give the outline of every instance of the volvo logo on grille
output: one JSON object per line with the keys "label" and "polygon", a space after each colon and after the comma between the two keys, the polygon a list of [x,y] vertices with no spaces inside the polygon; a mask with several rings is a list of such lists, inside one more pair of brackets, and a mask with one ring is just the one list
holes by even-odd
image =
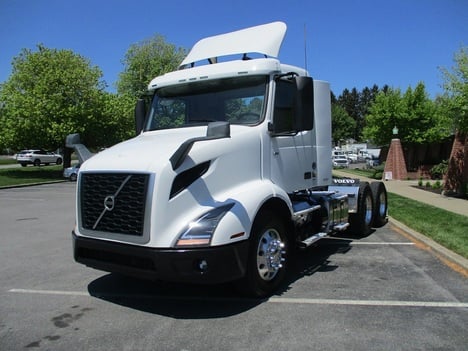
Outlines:
{"label": "volvo logo on grille", "polygon": [[114,209],[115,203],[115,197],[111,195],[112,196],[106,196],[106,198],[104,200],[104,204],[105,210],[110,211],[112,211]]}
{"label": "volvo logo on grille", "polygon": [[120,186],[117,190],[114,195],[109,195],[104,198],[104,208],[101,213],[99,217],[94,224],[93,229],[94,230],[96,229],[99,223],[106,213],[106,212],[110,212],[114,209],[115,205],[115,200],[126,184],[131,178],[131,175],[128,175],[123,181]]}

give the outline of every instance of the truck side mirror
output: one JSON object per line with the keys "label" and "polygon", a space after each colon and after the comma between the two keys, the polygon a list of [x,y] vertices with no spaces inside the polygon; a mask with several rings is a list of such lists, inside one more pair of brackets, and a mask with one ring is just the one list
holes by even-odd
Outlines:
{"label": "truck side mirror", "polygon": [[135,117],[135,125],[136,135],[139,135],[143,129],[146,115],[146,104],[144,99],[138,99],[138,100],[135,107],[135,113],[134,111]]}
{"label": "truck side mirror", "polygon": [[313,80],[311,77],[299,76],[295,76],[294,79],[296,87],[295,119],[295,126],[297,131],[309,130],[313,130],[314,110],[314,103]]}

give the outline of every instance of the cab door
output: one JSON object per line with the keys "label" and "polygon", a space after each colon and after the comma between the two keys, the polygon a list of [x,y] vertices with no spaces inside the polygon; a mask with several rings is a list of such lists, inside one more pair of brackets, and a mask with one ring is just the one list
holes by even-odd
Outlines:
{"label": "cab door", "polygon": [[313,185],[316,176],[314,170],[315,164],[314,153],[312,148],[313,142],[313,134],[311,130],[297,131],[294,124],[294,108],[296,100],[294,83],[287,79],[278,79],[276,83],[274,109],[272,123],[270,130],[271,146],[271,175],[272,181],[288,192],[309,188]]}

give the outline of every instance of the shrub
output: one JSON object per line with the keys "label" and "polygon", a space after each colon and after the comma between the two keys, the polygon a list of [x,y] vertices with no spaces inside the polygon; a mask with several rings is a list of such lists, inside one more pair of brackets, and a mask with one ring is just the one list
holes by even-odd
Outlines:
{"label": "shrub", "polygon": [[432,186],[433,189],[441,189],[442,186],[440,180],[437,180]]}
{"label": "shrub", "polygon": [[373,173],[371,177],[371,178],[376,179],[382,179],[385,166],[384,162],[383,164],[376,166],[373,169]]}
{"label": "shrub", "polygon": [[420,177],[418,182],[418,186],[422,187],[423,185],[423,179],[424,178]]}
{"label": "shrub", "polygon": [[431,184],[428,180],[425,185],[425,187],[430,188],[431,186]]}
{"label": "shrub", "polygon": [[445,160],[440,163],[432,167],[429,172],[430,173],[431,179],[442,179],[443,177],[446,173],[448,169],[448,160]]}

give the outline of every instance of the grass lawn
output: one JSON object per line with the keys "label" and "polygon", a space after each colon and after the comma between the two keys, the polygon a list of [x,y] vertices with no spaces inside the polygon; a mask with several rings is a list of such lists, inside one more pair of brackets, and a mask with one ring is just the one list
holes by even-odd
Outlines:
{"label": "grass lawn", "polygon": [[0,158],[0,165],[15,164],[18,162],[14,159],[8,158]]}
{"label": "grass lawn", "polygon": [[407,198],[398,195],[393,193],[388,193],[388,201],[389,215],[416,231],[432,239],[447,248],[468,259],[468,217],[457,214]]}
{"label": "grass lawn", "polygon": [[5,186],[28,184],[43,182],[60,180],[64,180],[63,175],[63,168],[60,164],[59,166],[46,166],[36,167],[32,166],[16,168],[12,168],[0,169],[0,187]]}
{"label": "grass lawn", "polygon": [[339,169],[339,170],[350,174],[350,176],[354,175],[359,176],[363,176],[369,178],[373,178],[379,180],[383,177],[381,177],[382,170],[378,169],[369,169],[361,168],[363,169],[357,168],[353,169],[349,168],[342,168],[344,169]]}

